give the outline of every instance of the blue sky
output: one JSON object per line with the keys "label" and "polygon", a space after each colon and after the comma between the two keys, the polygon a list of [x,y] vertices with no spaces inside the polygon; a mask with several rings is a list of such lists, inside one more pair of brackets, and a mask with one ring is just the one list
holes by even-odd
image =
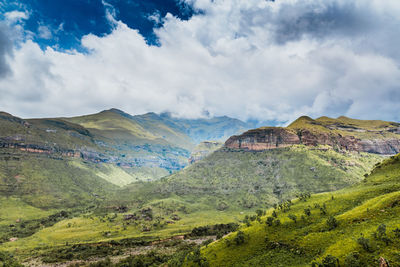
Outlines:
{"label": "blue sky", "polygon": [[195,118],[209,115],[225,115],[246,120],[275,121],[284,125],[304,114],[313,117],[325,116],[336,117],[343,115],[363,119],[400,120],[400,0],[282,0],[276,1],[254,0],[166,0],[143,1],[135,0],[85,0],[23,0],[0,2],[0,109],[22,117],[40,117],[71,116],[91,113],[110,108],[118,108],[132,114],[151,112],[171,112],[174,116]]}
{"label": "blue sky", "polygon": [[[20,0],[18,1],[7,1],[1,6],[0,13],[4,14],[11,11],[29,12],[29,17],[25,22],[24,29],[34,34],[33,40],[39,44],[42,48],[49,46],[57,47],[60,49],[81,49],[80,42],[81,38],[89,33],[101,36],[111,33],[112,27],[106,16],[107,9],[112,12],[116,20],[120,20],[131,28],[139,30],[140,34],[144,36],[149,44],[153,45],[157,45],[157,38],[152,29],[162,27],[162,22],[152,18],[162,18],[168,13],[187,21],[192,16],[193,12],[190,6],[178,0],[111,0],[105,1],[95,0]],[[52,34],[51,38],[42,33],[44,27],[50,30]]]}

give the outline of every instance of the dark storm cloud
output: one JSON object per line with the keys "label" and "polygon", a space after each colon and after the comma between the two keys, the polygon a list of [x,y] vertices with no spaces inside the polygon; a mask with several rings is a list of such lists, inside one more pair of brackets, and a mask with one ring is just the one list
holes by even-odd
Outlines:
{"label": "dark storm cloud", "polygon": [[7,26],[1,23],[0,24],[0,78],[4,77],[11,72],[10,68],[7,61],[7,55],[10,55],[12,51],[12,43],[9,37]]}
{"label": "dark storm cloud", "polygon": [[316,38],[322,38],[335,36],[349,36],[361,34],[368,30],[372,27],[373,21],[369,10],[356,7],[354,3],[341,3],[327,1],[323,3],[313,4],[304,4],[300,3],[296,5],[283,5],[273,22],[276,26],[275,31],[275,38],[278,43],[285,43],[289,41],[295,41],[300,39],[306,35]]}
{"label": "dark storm cloud", "polygon": [[254,27],[263,27],[270,30],[274,41],[279,44],[284,44],[290,41],[297,41],[306,37],[320,39],[335,37],[348,37],[363,34],[376,28],[376,25],[382,23],[381,18],[365,5],[359,6],[356,2],[328,1],[299,1],[292,3],[281,3],[278,10],[273,10],[270,5],[263,8],[246,9],[241,12],[240,35],[246,36],[253,33]]}

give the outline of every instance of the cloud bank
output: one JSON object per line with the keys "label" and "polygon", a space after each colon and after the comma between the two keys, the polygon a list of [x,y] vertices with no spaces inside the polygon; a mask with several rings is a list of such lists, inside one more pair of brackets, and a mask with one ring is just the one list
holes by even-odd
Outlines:
{"label": "cloud bank", "polygon": [[0,109],[23,117],[50,116],[68,116],[94,112],[111,107],[116,107],[132,114],[169,111],[180,117],[200,117],[208,112],[213,115],[227,115],[243,119],[274,120],[285,123],[303,114],[314,117],[346,115],[352,117],[400,121],[400,27],[400,2],[396,0],[318,0],[283,0],[272,2],[261,0],[186,0],[198,13],[185,22],[169,14],[162,18],[163,26],[155,30],[161,46],[149,46],[139,32],[120,21],[109,21],[113,29],[107,36],[85,35],[80,42],[89,52],[63,51],[48,47],[44,51],[29,38],[18,39],[12,48],[8,45],[0,27]]}

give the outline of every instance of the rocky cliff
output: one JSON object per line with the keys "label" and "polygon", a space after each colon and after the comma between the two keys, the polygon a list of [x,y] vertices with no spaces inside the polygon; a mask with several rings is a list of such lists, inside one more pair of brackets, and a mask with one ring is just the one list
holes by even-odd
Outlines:
{"label": "rocky cliff", "polygon": [[271,149],[301,144],[308,146],[327,145],[335,149],[353,151],[373,153],[387,155],[396,154],[400,152],[400,125],[396,123],[380,121],[367,121],[355,120],[344,117],[340,117],[337,119],[322,117],[316,120],[306,117],[301,117],[289,126],[284,128],[280,127],[267,127],[251,130],[237,136],[233,136],[226,141],[225,147],[236,149],[241,149],[255,151]]}

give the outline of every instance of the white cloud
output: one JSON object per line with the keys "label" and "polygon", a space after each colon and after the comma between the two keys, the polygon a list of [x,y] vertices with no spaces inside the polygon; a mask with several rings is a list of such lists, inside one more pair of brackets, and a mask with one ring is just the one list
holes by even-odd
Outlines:
{"label": "white cloud", "polygon": [[18,11],[11,11],[6,13],[5,12],[4,16],[9,23],[14,23],[19,22],[23,20],[27,20],[29,17],[29,13],[25,11],[26,12]]}
{"label": "white cloud", "polygon": [[38,34],[40,38],[47,39],[51,39],[52,37],[52,33],[49,27],[42,25],[41,24],[38,28]]}
{"label": "white cloud", "polygon": [[351,4],[343,0],[284,0],[273,2],[261,0],[190,0],[195,7],[202,10],[204,14],[193,16],[189,21],[182,21],[169,14],[163,19],[164,27],[156,30],[161,46],[148,46],[141,35],[121,22],[109,18],[115,25],[115,29],[107,36],[86,35],[81,42],[91,53],[83,54],[75,51],[61,52],[49,48],[44,52],[32,41],[23,42],[14,52],[15,56],[10,65],[13,75],[0,80],[0,108],[21,116],[58,116],[75,115],[92,112],[111,107],[117,107],[133,114],[151,111],[159,112],[170,111],[179,116],[193,117],[200,116],[207,110],[214,115],[227,115],[246,119],[251,117],[264,120],[288,121],[305,114],[315,117],[324,115],[333,116],[345,115],[361,118],[400,120],[400,55],[396,45],[400,41],[399,18],[400,5],[399,1],[355,1]]}

